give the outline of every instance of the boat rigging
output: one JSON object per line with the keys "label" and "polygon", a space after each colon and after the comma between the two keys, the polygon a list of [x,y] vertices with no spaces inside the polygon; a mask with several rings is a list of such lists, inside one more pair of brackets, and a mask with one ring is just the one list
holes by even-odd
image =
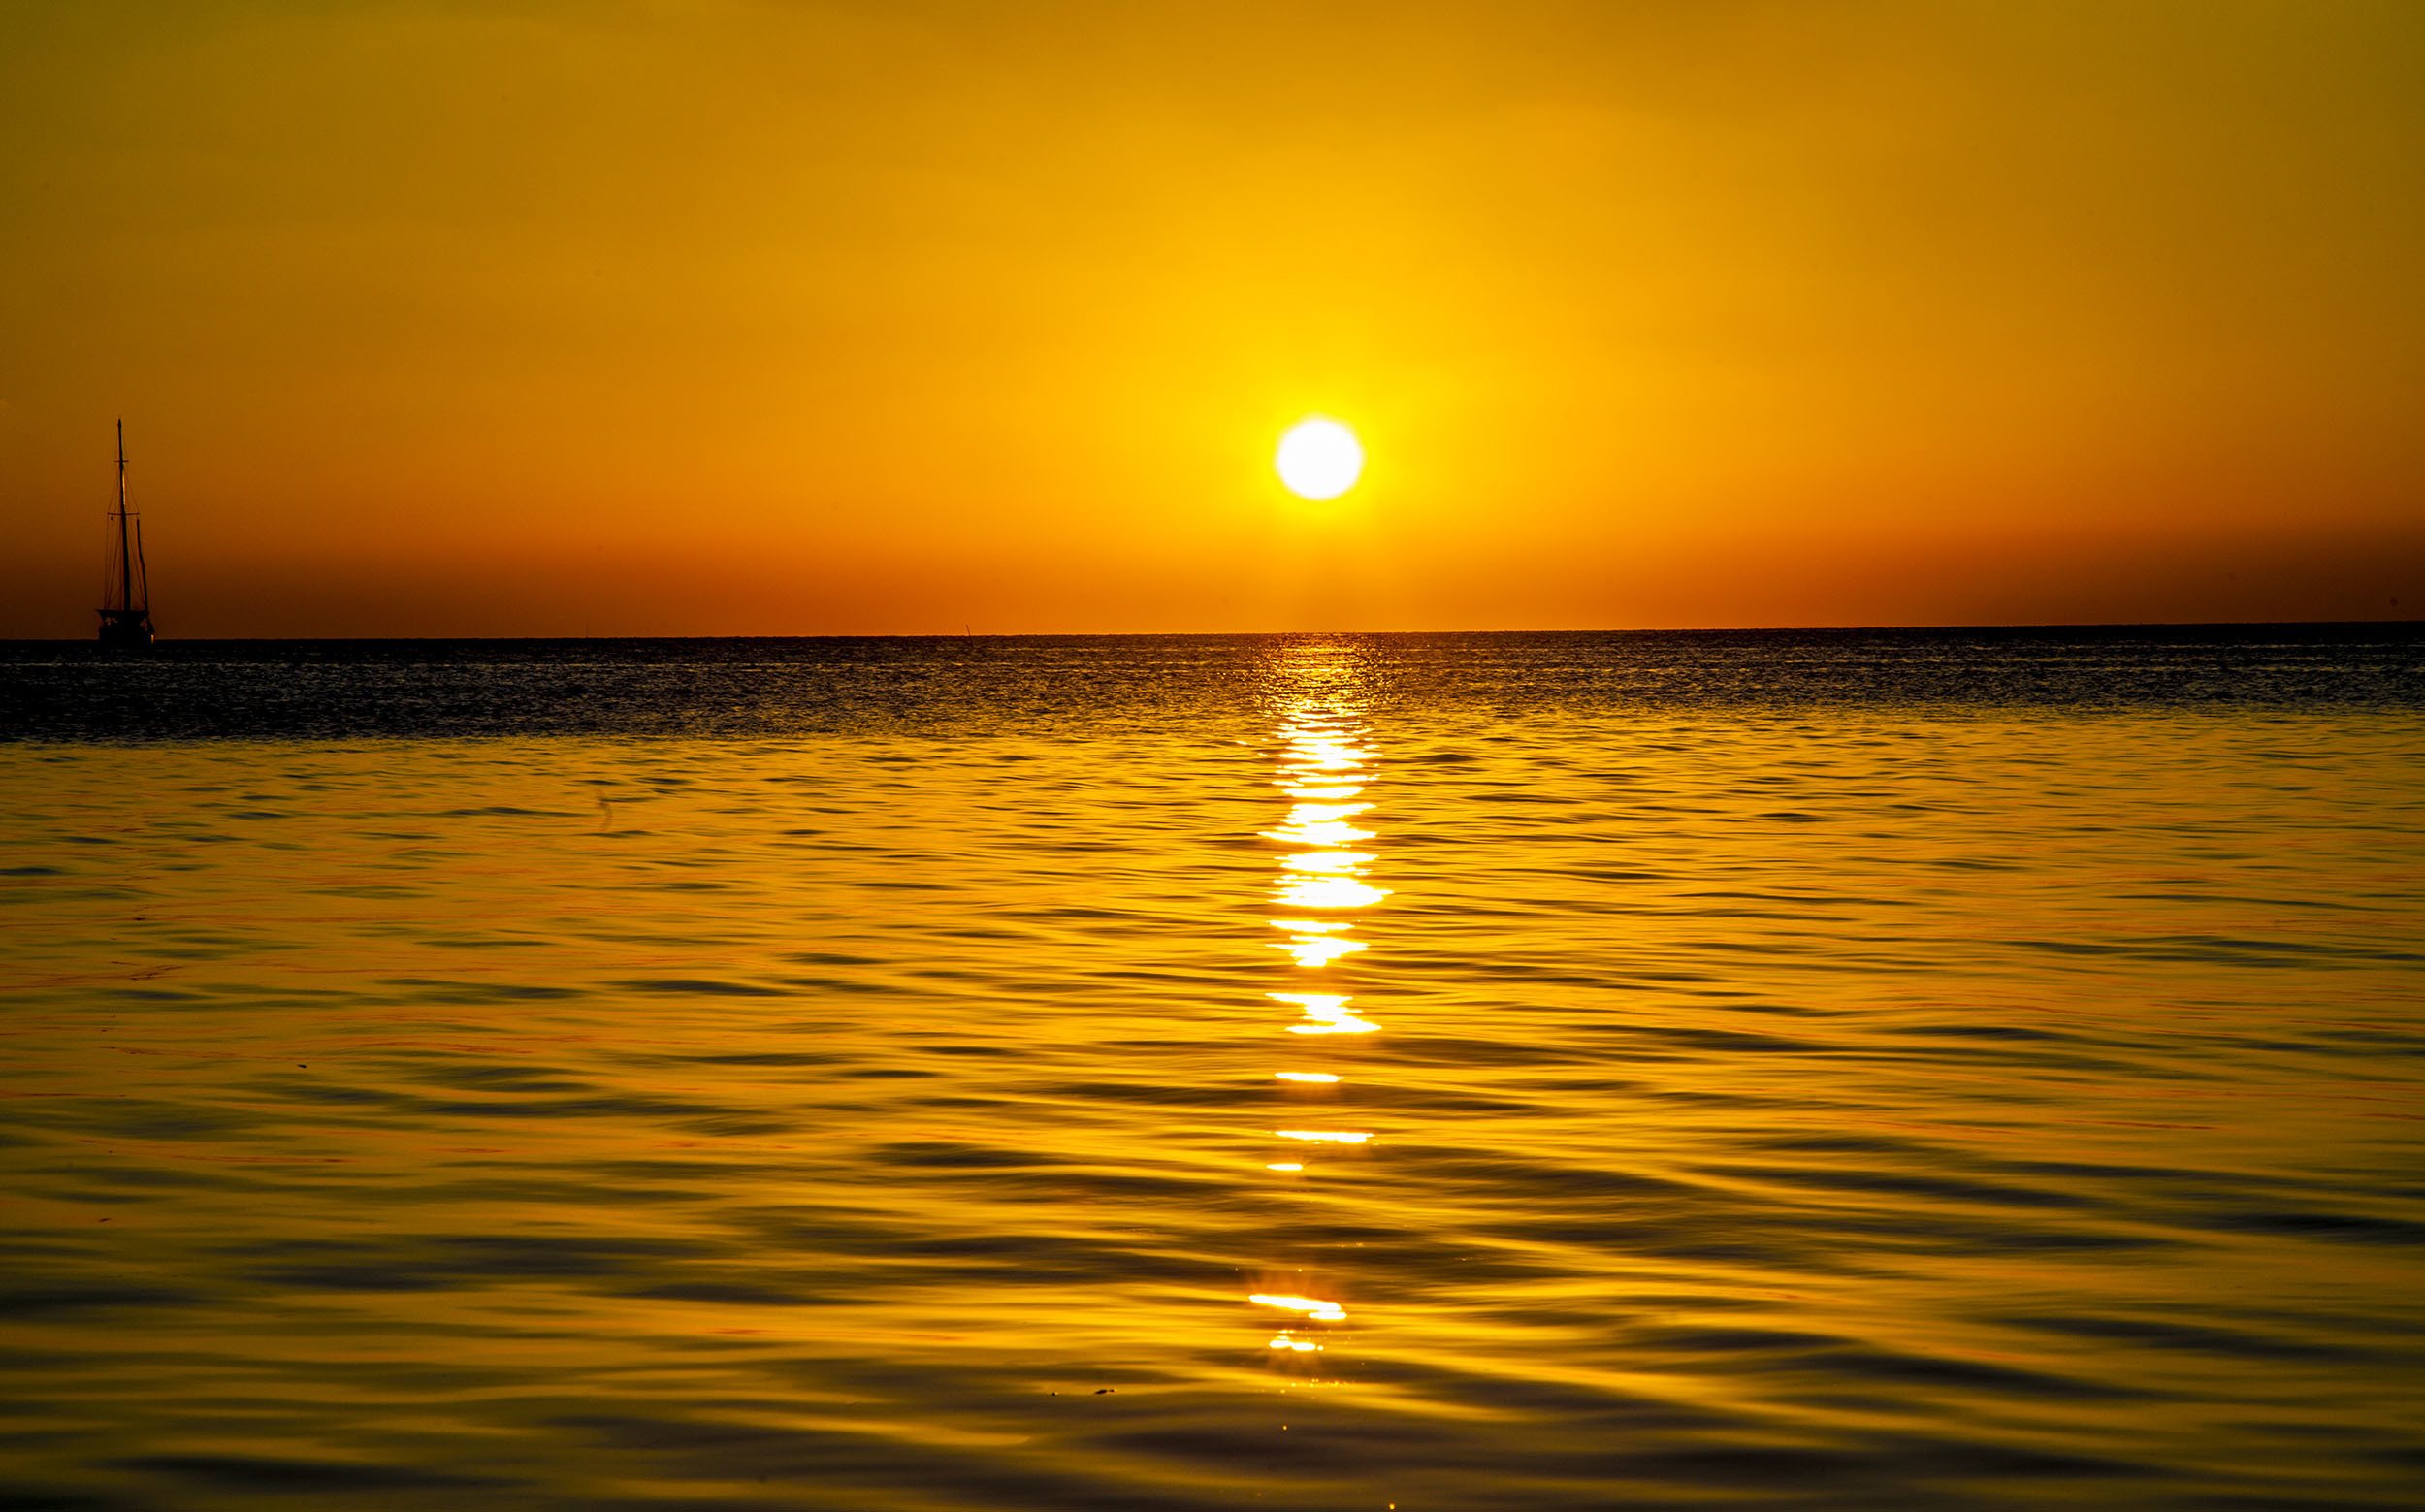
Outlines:
{"label": "boat rigging", "polygon": [[122,418],[118,420],[117,499],[113,517],[115,526],[100,615],[99,639],[102,645],[115,647],[148,647],[156,638],[148,607],[147,572],[143,552],[139,518],[129,507]]}

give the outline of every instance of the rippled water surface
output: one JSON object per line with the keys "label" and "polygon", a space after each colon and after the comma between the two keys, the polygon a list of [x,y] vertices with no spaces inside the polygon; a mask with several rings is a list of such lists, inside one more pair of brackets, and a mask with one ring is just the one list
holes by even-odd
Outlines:
{"label": "rippled water surface", "polygon": [[2425,682],[2412,630],[1975,637],[1506,637],[181,649],[140,662],[20,645],[0,661],[0,1506],[797,1508],[2409,1507],[2425,1492]]}

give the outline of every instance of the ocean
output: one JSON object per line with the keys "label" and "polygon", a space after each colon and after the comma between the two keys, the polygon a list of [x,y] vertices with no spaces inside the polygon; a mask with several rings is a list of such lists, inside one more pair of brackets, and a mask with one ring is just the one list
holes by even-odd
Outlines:
{"label": "ocean", "polygon": [[0,650],[0,1508],[792,1509],[2414,1508],[2425,1485],[2425,627],[2344,626],[2059,630],[585,642],[167,643],[144,658],[45,642]]}

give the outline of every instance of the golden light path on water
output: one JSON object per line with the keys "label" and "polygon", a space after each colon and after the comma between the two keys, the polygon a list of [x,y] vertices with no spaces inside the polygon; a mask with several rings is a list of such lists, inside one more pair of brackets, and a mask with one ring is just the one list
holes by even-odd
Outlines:
{"label": "golden light path on water", "polygon": [[[1269,920],[1292,965],[1288,988],[1267,991],[1268,999],[1299,1009],[1300,1020],[1282,1026],[1290,1036],[1358,1037],[1378,1034],[1382,1025],[1348,1009],[1352,995],[1329,989],[1334,967],[1369,949],[1370,941],[1354,937],[1363,914],[1391,893],[1365,880],[1376,861],[1374,853],[1355,848],[1378,836],[1357,822],[1375,806],[1361,799],[1371,786],[1372,750],[1354,692],[1352,664],[1318,647],[1281,662],[1274,785],[1291,803],[1281,822],[1260,834],[1281,848],[1271,895],[1289,915]],[[1269,1290],[1249,1295],[1252,1303],[1297,1315],[1267,1340],[1274,1359],[1296,1362],[1324,1352],[1323,1331],[1347,1319],[1341,1301]],[[1320,1099],[1326,1124],[1344,1122],[1339,1091],[1349,1079],[1333,1053],[1319,1066],[1307,1063],[1301,1041],[1292,1041],[1292,1060],[1274,1075],[1296,1099]],[[1350,1151],[1371,1142],[1371,1130],[1296,1127],[1300,1107],[1292,1106],[1288,1125],[1273,1129],[1273,1138],[1297,1144]],[[1295,1180],[1319,1176],[1323,1168],[1304,1158],[1268,1161],[1264,1169]]]}

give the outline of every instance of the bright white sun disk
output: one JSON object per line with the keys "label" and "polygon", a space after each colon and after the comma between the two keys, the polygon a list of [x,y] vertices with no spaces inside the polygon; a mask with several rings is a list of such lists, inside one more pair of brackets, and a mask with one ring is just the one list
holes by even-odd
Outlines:
{"label": "bright white sun disk", "polygon": [[1335,499],[1354,486],[1364,466],[1364,452],[1353,433],[1342,423],[1325,418],[1310,418],[1294,426],[1281,437],[1275,463],[1282,482],[1294,494],[1310,501]]}

